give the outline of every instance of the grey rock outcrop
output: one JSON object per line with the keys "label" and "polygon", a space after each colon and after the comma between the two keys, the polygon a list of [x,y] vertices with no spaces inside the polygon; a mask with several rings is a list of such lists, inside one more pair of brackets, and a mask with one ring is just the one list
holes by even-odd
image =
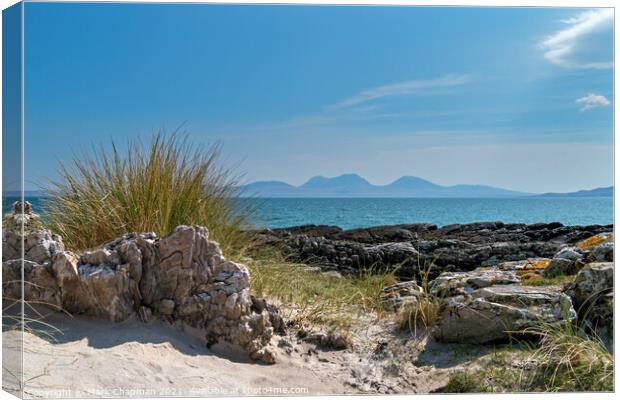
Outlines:
{"label": "grey rock outcrop", "polygon": [[38,263],[43,263],[49,261],[54,253],[64,250],[64,245],[60,236],[56,235],[44,230],[32,231],[26,231],[23,236],[14,230],[8,230],[3,230],[2,250],[2,256],[3,260],[10,260],[22,258],[22,238],[23,240],[23,250],[25,259]]}
{"label": "grey rock outcrop", "polygon": [[470,294],[478,289],[495,285],[518,284],[520,280],[516,273],[512,271],[490,270],[484,270],[482,269],[469,272],[447,272],[443,273],[433,280],[430,286],[430,294],[437,297],[450,297],[467,294]]}
{"label": "grey rock outcrop", "polygon": [[352,272],[366,268],[384,269],[399,264],[401,271],[409,271],[418,264],[419,254],[412,244],[407,242],[394,242],[379,244],[368,244],[339,240],[330,240],[323,237],[311,237],[304,235],[299,235],[284,240],[280,245],[284,253],[294,260],[305,262],[317,263],[326,266],[336,267],[344,272]]}
{"label": "grey rock outcrop", "polygon": [[564,275],[573,275],[579,271],[585,264],[583,263],[582,259],[578,259],[574,260],[563,258],[554,258],[550,260],[548,267],[544,270],[542,275],[547,278],[551,278]]}
{"label": "grey rock outcrop", "polygon": [[[274,311],[256,306],[249,293],[249,273],[245,266],[226,260],[217,243],[209,240],[208,229],[197,226],[179,226],[166,236],[158,239],[154,233],[125,235],[97,249],[79,255],[64,250],[60,238],[44,230],[28,233],[24,239],[26,244],[25,265],[25,300],[44,302],[72,313],[98,316],[114,322],[122,321],[137,312],[140,318],[149,320],[153,315],[173,319],[204,330],[209,341],[222,340],[242,346],[253,359],[274,362],[274,353],[268,345],[273,332]],[[18,258],[3,261],[3,296],[20,297],[21,278],[20,273],[22,260]],[[5,231],[2,244],[22,241],[19,233]]]}
{"label": "grey rock outcrop", "polygon": [[433,335],[436,340],[446,342],[470,343],[477,344],[508,340],[512,336],[524,335],[526,329],[538,326],[542,323],[562,323],[568,320],[573,320],[577,317],[569,297],[564,294],[556,287],[529,287],[517,285],[497,285],[475,290],[470,294],[450,298],[439,322],[433,330]]}
{"label": "grey rock outcrop", "polygon": [[601,323],[611,324],[613,315],[613,282],[614,268],[612,262],[604,262],[602,263],[591,263],[585,266],[577,275],[573,281],[566,288],[565,292],[572,300],[575,306],[582,316],[597,323]]}
{"label": "grey rock outcrop", "polygon": [[424,293],[423,289],[414,281],[404,281],[406,282],[401,282],[385,287],[381,290],[380,297],[382,305],[384,309],[395,312],[408,305],[412,305],[417,303],[419,297],[423,295]]}
{"label": "grey rock outcrop", "polygon": [[[320,226],[310,225],[261,231],[257,232],[262,244],[276,247],[288,257],[296,261],[312,263],[331,270],[337,269],[346,274],[369,268],[382,269],[396,269],[396,273],[402,280],[419,279],[421,271],[431,264],[436,267],[429,273],[432,280],[442,272],[459,271],[471,271],[481,266],[492,267],[505,262],[521,262],[525,260],[560,258],[571,259],[569,254],[557,254],[560,250],[573,246],[595,236],[606,237],[613,229],[613,225],[565,226],[559,223],[533,224],[507,224],[500,222],[480,222],[468,224],[456,224],[440,227],[430,224],[410,224],[346,230],[333,226]],[[609,254],[605,247],[597,252]],[[543,273],[541,268],[533,273]],[[610,256],[598,255],[598,259]]]}
{"label": "grey rock outcrop", "polygon": [[583,257],[583,253],[579,248],[572,246],[568,247],[565,247],[555,254],[553,258],[564,259],[565,259],[573,261],[581,260]]}
{"label": "grey rock outcrop", "polygon": [[603,243],[592,248],[588,253],[587,258],[589,262],[609,262],[613,261],[614,257],[614,241]]}

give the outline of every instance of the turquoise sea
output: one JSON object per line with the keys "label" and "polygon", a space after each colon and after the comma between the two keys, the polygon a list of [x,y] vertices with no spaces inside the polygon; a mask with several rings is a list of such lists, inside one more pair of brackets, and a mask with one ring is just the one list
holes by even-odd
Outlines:
{"label": "turquoise sea", "polygon": [[[432,223],[440,226],[457,223],[466,223],[482,221],[500,221],[512,223],[533,223],[557,221],[567,225],[613,224],[613,200],[609,197],[526,197],[515,198],[392,198],[387,199],[373,198],[279,198],[241,199],[242,202],[250,202],[257,211],[253,221],[257,227],[283,227],[306,224],[317,224],[336,225],[346,229],[371,226],[421,222]],[[35,210],[40,209],[40,198],[28,198]],[[15,199],[4,198],[3,207],[5,213]]]}

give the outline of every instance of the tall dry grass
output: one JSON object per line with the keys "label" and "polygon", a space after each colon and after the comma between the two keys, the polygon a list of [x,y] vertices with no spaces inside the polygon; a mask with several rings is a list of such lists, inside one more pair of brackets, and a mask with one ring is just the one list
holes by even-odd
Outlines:
{"label": "tall dry grass", "polygon": [[306,264],[288,262],[280,255],[268,252],[257,256],[253,259],[246,262],[251,278],[250,284],[253,293],[280,301],[295,309],[294,314],[286,317],[301,323],[322,324],[332,327],[346,329],[360,317],[368,314],[380,316],[382,312],[380,296],[381,289],[395,282],[394,271],[365,270],[355,275],[338,278],[311,271]]}
{"label": "tall dry grass", "polygon": [[420,287],[422,291],[414,303],[406,305],[396,314],[396,322],[401,330],[410,330],[416,337],[418,328],[422,328],[428,330],[434,327],[439,320],[445,306],[445,300],[435,296],[430,293],[430,277],[431,271],[434,265],[434,260],[430,262],[427,261],[423,262],[418,258],[418,264],[420,268],[419,272],[421,283]]}
{"label": "tall dry grass", "polygon": [[60,179],[49,184],[45,189],[46,198],[43,207],[47,222],[51,230],[61,235],[69,249],[78,250],[92,248],[127,232],[142,232],[153,231],[162,236],[178,225],[202,225],[208,227],[212,238],[219,241],[226,255],[238,254],[247,244],[247,234],[243,233],[250,210],[241,206],[237,200],[237,176],[221,165],[219,146],[206,147],[191,144],[186,136],[175,132],[171,134],[159,133],[152,136],[148,142],[137,140],[129,141],[126,150],[120,150],[116,143],[112,142],[110,148],[98,147],[74,155],[70,162],[61,164],[59,170]]}
{"label": "tall dry grass", "polygon": [[529,388],[538,388],[544,391],[613,391],[613,375],[614,361],[613,354],[607,349],[603,340],[594,332],[588,330],[586,324],[578,325],[568,323],[560,325],[556,324],[541,323],[539,327],[528,329],[527,333],[534,334],[540,337],[540,342],[533,350],[532,359],[536,367],[522,372],[521,381]]}

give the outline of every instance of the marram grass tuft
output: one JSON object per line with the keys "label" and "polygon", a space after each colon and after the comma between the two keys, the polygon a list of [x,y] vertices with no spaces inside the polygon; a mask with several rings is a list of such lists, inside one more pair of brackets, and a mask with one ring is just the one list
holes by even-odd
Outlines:
{"label": "marram grass tuft", "polygon": [[121,151],[113,141],[110,148],[98,147],[80,154],[75,154],[69,163],[59,165],[59,181],[51,182],[45,189],[45,198],[43,206],[46,221],[51,230],[61,235],[68,248],[72,250],[83,250],[97,246],[127,232],[144,232],[153,231],[160,235],[165,235],[178,225],[202,225],[209,229],[211,238],[219,242],[227,256],[236,256],[248,243],[248,236],[243,232],[250,213],[248,208],[243,209],[237,201],[237,177],[219,164],[219,146],[206,148],[191,144],[186,135],[157,133],[147,143],[137,140],[128,142],[126,150]]}

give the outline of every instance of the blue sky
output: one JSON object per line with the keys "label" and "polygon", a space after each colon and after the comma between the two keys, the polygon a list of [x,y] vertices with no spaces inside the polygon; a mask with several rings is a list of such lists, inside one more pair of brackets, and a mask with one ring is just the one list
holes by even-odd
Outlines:
{"label": "blue sky", "polygon": [[299,185],[313,175],[333,176],[354,171],[377,184],[387,183],[403,175],[416,175],[441,184],[480,183],[533,192],[569,191],[613,184],[612,9],[357,7],[94,4],[25,4],[25,83],[26,186],[31,189],[53,177],[59,160],[68,160],[72,152],[96,144],[147,136],[162,127],[172,131],[182,123],[194,141],[205,143],[221,142],[226,162],[239,165],[247,180],[280,180]]}

